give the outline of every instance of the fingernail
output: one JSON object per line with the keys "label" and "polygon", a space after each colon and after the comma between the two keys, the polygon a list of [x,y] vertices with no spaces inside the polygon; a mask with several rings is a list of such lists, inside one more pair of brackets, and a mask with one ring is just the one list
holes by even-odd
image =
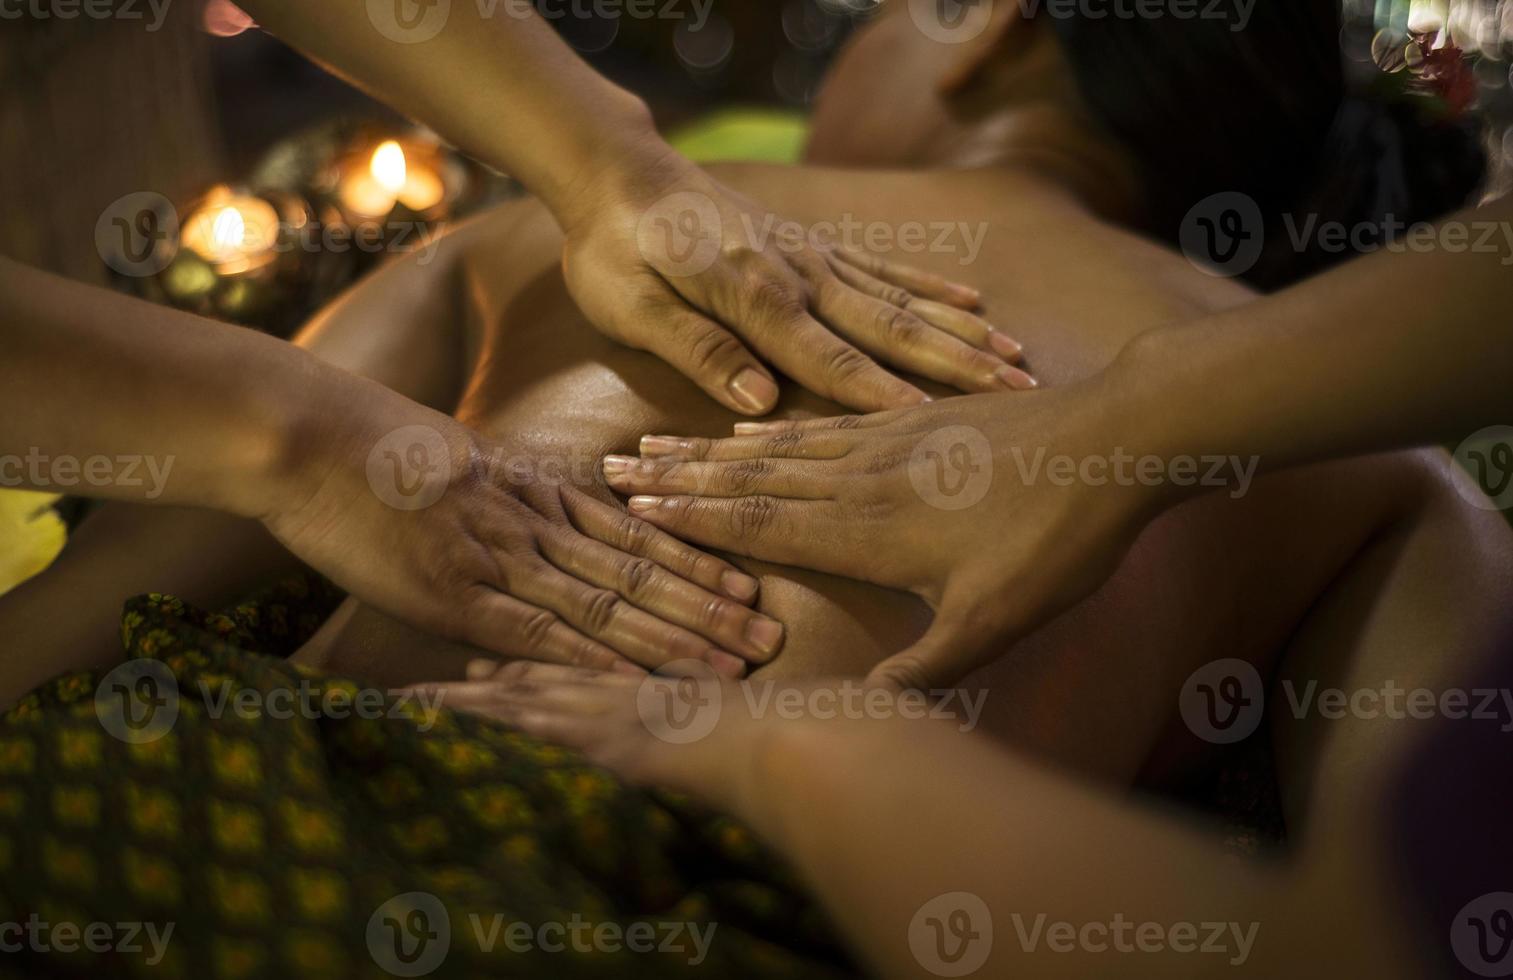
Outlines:
{"label": "fingernail", "polygon": [[993,351],[1006,359],[1013,359],[1019,357],[1023,350],[1022,346],[1012,338],[996,330],[990,330],[988,337],[988,342]]}
{"label": "fingernail", "polygon": [[687,451],[690,447],[688,440],[667,436],[647,435],[640,438],[639,449],[642,456],[668,455]]}
{"label": "fingernail", "polygon": [[639,461],[629,457],[615,455],[605,456],[602,462],[602,469],[606,479],[611,480],[625,476]]}
{"label": "fingernail", "polygon": [[769,412],[776,403],[778,392],[775,382],[757,369],[748,367],[740,372],[729,384],[729,389],[734,399],[746,410],[756,413]]}
{"label": "fingernail", "polygon": [[980,305],[981,297],[981,292],[977,289],[957,284],[952,284],[953,291],[957,299],[961,302],[969,304],[974,307]]}
{"label": "fingernail", "polygon": [[784,632],[782,625],[774,620],[762,618],[752,619],[745,630],[746,638],[763,653],[770,656],[776,653],[781,646]]}
{"label": "fingernail", "polygon": [[661,498],[647,495],[638,495],[630,498],[628,505],[630,511],[636,513],[646,513],[655,510],[661,502]]}
{"label": "fingernail", "polygon": [[734,434],[739,435],[755,435],[764,433],[773,427],[775,423],[757,422],[738,422],[734,424]]}
{"label": "fingernail", "polygon": [[707,656],[707,661],[716,672],[732,677],[739,678],[744,674],[746,667],[746,662],[726,652],[712,649]]}
{"label": "fingernail", "polygon": [[479,680],[486,679],[492,675],[498,665],[495,661],[483,658],[479,658],[469,662],[466,669],[466,677],[470,680]]}
{"label": "fingernail", "polygon": [[725,592],[732,597],[747,602],[756,596],[759,586],[758,581],[753,577],[734,571],[727,570],[721,574],[721,585]]}
{"label": "fingernail", "polygon": [[1002,385],[1010,390],[1023,391],[1031,390],[1038,387],[1038,382],[1032,377],[1021,369],[1010,366],[1005,366],[995,371],[995,376]]}

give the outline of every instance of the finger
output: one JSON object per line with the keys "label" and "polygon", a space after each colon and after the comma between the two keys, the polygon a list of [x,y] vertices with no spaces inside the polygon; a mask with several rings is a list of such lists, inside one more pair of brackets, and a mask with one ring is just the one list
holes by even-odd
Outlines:
{"label": "finger", "polygon": [[909,409],[862,415],[843,415],[802,420],[784,419],[759,422],[739,422],[734,424],[734,431],[737,436],[752,435],[765,435],[783,432],[810,432],[826,430],[851,430],[871,428],[887,424],[905,416]]}
{"label": "finger", "polygon": [[927,322],[977,348],[992,352],[1012,363],[1020,362],[1023,357],[1023,348],[1020,343],[974,314],[939,302],[915,298],[906,307]]}
{"label": "finger", "polygon": [[591,538],[577,534],[546,535],[540,540],[545,557],[557,568],[586,583],[612,591],[656,619],[698,635],[748,661],[765,664],[779,652],[785,635],[780,623],[745,606],[712,593],[667,571],[649,559],[625,554]]}
{"label": "finger", "polygon": [[779,388],[773,377],[735,335],[717,323],[688,308],[682,298],[669,292],[668,302],[657,313],[656,330],[635,332],[652,337],[646,348],[694,382],[723,406],[742,414],[761,415],[771,411],[777,403]]}
{"label": "finger", "polygon": [[976,289],[952,282],[938,275],[898,263],[887,261],[867,253],[837,247],[831,254],[836,258],[861,270],[878,279],[904,289],[916,296],[941,301],[963,309],[976,309],[981,303],[981,293]]}
{"label": "finger", "polygon": [[628,495],[640,493],[658,495],[688,494],[698,496],[733,497],[761,494],[792,499],[827,499],[826,469],[804,466],[803,462],[757,458],[729,461],[707,462],[672,459],[637,459],[610,455],[603,462],[605,478],[616,491]]}
{"label": "finger", "polygon": [[823,571],[836,571],[830,560],[835,549],[825,548],[823,540],[829,538],[838,516],[834,504],[828,501],[789,500],[765,496],[732,498],[638,495],[629,500],[631,512],[684,539],[765,560],[792,564]]}
{"label": "finger", "polygon": [[884,362],[967,392],[979,393],[1018,390],[1029,377],[1024,371],[1005,363],[999,356],[982,351],[930,324],[908,310],[860,292],[832,276],[817,284],[816,312],[832,328]]}
{"label": "finger", "polygon": [[543,535],[541,556],[527,559],[524,574],[510,576],[511,591],[520,598],[553,612],[585,635],[614,650],[636,664],[652,670],[667,661],[685,658],[703,660],[724,676],[742,676],[746,664],[733,654],[717,649],[699,635],[639,610],[613,590],[589,584],[556,566],[550,558],[564,549],[547,545],[551,535]]}
{"label": "finger", "polygon": [[[727,293],[735,301],[732,308],[715,310],[727,322],[747,324],[745,335],[772,364],[807,389],[826,398],[865,412],[921,405],[932,400],[924,392],[887,371],[861,351],[810,316],[807,300],[802,288],[762,274]],[[812,261],[823,266],[823,260],[816,256]]]}
{"label": "finger", "polygon": [[580,532],[628,554],[650,559],[673,573],[710,591],[722,594],[748,605],[754,601],[759,591],[759,581],[724,561],[697,549],[620,510],[578,491],[569,489],[563,493],[562,500],[569,519]]}
{"label": "finger", "polygon": [[830,433],[820,432],[810,435],[797,431],[779,431],[770,436],[741,436],[725,439],[712,439],[691,437],[645,436],[640,440],[640,451],[643,458],[717,461],[765,458],[776,459],[832,460],[844,458],[854,447],[856,440],[839,431]]}
{"label": "finger", "polygon": [[520,657],[605,671],[620,670],[640,670],[613,650],[574,629],[550,611],[481,585],[478,596],[467,608],[459,638],[479,648],[510,657]]}
{"label": "finger", "polygon": [[543,662],[516,660],[503,663],[486,659],[477,659],[468,664],[468,682],[486,681],[496,684],[579,684],[616,687],[637,685],[645,675],[645,671],[632,674],[617,672],[607,672]]}
{"label": "finger", "polygon": [[782,329],[800,349],[807,348],[812,354],[789,359],[791,363],[781,363],[776,356],[773,361],[792,378],[811,391],[844,406],[868,412],[873,412],[925,404],[932,400],[925,392],[891,373],[854,345],[844,340],[806,312],[790,320]]}
{"label": "finger", "polygon": [[1016,361],[1022,357],[1022,346],[971,312],[937,301],[914,296],[907,290],[883,281],[854,266],[831,257],[829,266],[838,279],[860,292],[896,307],[908,310],[932,325],[979,349],[991,352],[1009,361]]}
{"label": "finger", "polygon": [[537,734],[542,720],[554,720],[553,730],[567,732],[570,739],[553,738],[565,744],[576,745],[570,740],[572,733],[586,734],[602,720],[624,696],[611,697],[602,689],[570,684],[542,685],[527,691],[497,682],[455,682],[405,688],[450,711],[458,711],[492,719]]}

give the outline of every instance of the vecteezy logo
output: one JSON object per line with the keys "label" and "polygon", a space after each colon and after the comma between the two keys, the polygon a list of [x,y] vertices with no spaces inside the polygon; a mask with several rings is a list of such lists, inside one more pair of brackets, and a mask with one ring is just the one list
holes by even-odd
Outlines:
{"label": "vecteezy logo", "polygon": [[701,274],[712,266],[720,253],[723,231],[721,215],[715,203],[703,193],[684,191],[666,196],[647,209],[638,222],[637,243],[643,258],[661,274],[672,277],[687,277]]}
{"label": "vecteezy logo", "polygon": [[1457,489],[1466,500],[1479,508],[1493,510],[1505,510],[1513,507],[1513,426],[1499,425],[1481,429],[1464,440],[1457,448],[1454,454],[1456,460],[1470,478],[1456,480]]}
{"label": "vecteezy logo", "polygon": [[1208,663],[1191,674],[1182,688],[1179,704],[1180,713],[1188,727],[1198,737],[1215,744],[1227,744],[1243,740],[1256,730],[1264,713],[1264,687],[1257,669],[1245,660],[1227,658]]}
{"label": "vecteezy logo", "polygon": [[934,975],[942,977],[961,977],[970,975],[982,967],[992,949],[993,927],[991,914],[985,902],[977,895],[966,892],[953,892],[940,895],[925,903],[916,913],[911,921],[908,938],[911,950],[919,964]]}
{"label": "vecteezy logo", "polygon": [[978,503],[987,495],[993,480],[992,449],[987,437],[979,430],[970,426],[959,425],[942,428],[921,439],[911,453],[907,468],[910,481],[919,497],[932,507],[948,511],[962,510]]}
{"label": "vecteezy logo", "polygon": [[1187,214],[1180,228],[1179,239],[1184,254],[1195,267],[1211,276],[1227,278],[1241,276],[1250,271],[1259,259],[1265,242],[1264,220],[1256,202],[1246,194],[1230,191],[1212,195],[1198,202]]}
{"label": "vecteezy logo", "polygon": [[917,28],[929,39],[943,43],[962,43],[973,40],[984,32],[991,22],[994,0],[909,0],[908,4],[911,17]]}
{"label": "vecteezy logo", "polygon": [[152,276],[166,268],[176,255],[179,236],[179,220],[176,210],[167,198],[154,192],[135,192],[120,197],[104,210],[97,221],[95,237],[98,254],[111,269],[123,275],[135,277]]}
{"label": "vecteezy logo", "polygon": [[664,741],[675,744],[687,744],[705,738],[718,723],[722,710],[720,681],[710,666],[702,661],[683,659],[667,664],[642,682],[637,693],[637,710],[643,724],[651,734]]}
{"label": "vecteezy logo", "polygon": [[165,662],[148,659],[134,659],[119,665],[101,679],[95,691],[95,710],[98,719],[107,732],[121,741],[133,744],[143,744],[155,741],[171,730],[179,715],[179,689],[175,676]]}
{"label": "vecteezy logo", "polygon": [[1491,892],[1478,897],[1463,907],[1452,922],[1451,931],[1452,950],[1459,961],[1470,972],[1483,977],[1505,977],[1513,975],[1513,892]]}
{"label": "vecteezy logo", "polygon": [[370,22],[384,37],[402,44],[422,43],[436,37],[447,24],[452,0],[367,0],[367,11]]}
{"label": "vecteezy logo", "polygon": [[451,478],[451,465],[449,447],[439,432],[423,424],[399,428],[387,434],[376,443],[367,460],[366,473],[373,492],[386,504],[398,510],[411,511],[424,509],[436,503],[444,494]]}
{"label": "vecteezy logo", "polygon": [[435,895],[424,892],[409,892],[390,898],[374,912],[367,925],[366,938],[370,956],[379,967],[394,976],[411,978],[424,976],[439,968],[449,951],[451,934],[449,915],[443,903]]}

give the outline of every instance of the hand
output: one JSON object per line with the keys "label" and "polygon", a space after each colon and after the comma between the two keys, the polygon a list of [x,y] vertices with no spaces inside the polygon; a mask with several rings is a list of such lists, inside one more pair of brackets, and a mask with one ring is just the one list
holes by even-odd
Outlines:
{"label": "hand", "polygon": [[753,416],[772,411],[779,395],[776,381],[757,355],[811,391],[855,410],[874,411],[927,403],[925,393],[881,367],[878,361],[972,393],[1034,388],[1034,379],[1011,363],[1020,359],[1020,345],[968,311],[980,299],[976,291],[931,275],[832,246],[818,246],[783,232],[793,227],[713,180],[669,149],[653,164],[635,169],[632,179],[617,175],[612,188],[578,195],[591,204],[562,219],[567,235],[563,264],[568,289],[584,313],[602,332],[620,342],[658,355],[729,409]]}
{"label": "hand", "polygon": [[1056,479],[1044,469],[1048,456],[1105,461],[1140,451],[1141,439],[1123,434],[1127,418],[1111,382],[1102,379],[1012,398],[987,395],[948,399],[908,411],[797,422],[738,423],[736,438],[717,440],[656,436],[642,439],[642,458],[607,457],[603,469],[612,488],[632,496],[629,511],[686,540],[768,560],[831,572],[915,593],[935,608],[935,621],[920,642],[878,665],[871,679],[888,686],[927,689],[949,686],[1003,652],[1011,642],[1096,589],[1112,572],[1143,525],[1163,503],[1157,490],[1138,481]]}
{"label": "hand", "polygon": [[747,608],[757,595],[757,580],[567,485],[536,479],[525,481],[504,461],[517,459],[448,417],[421,407],[377,385],[356,380],[335,400],[341,411],[325,415],[300,437],[293,458],[303,462],[262,520],[289,550],[360,598],[424,630],[501,655],[637,673],[683,657],[703,660],[725,675],[739,675],[747,662],[764,662],[777,653],[784,636],[780,624]]}
{"label": "hand", "polygon": [[[468,681],[418,685],[411,689],[426,694],[426,702],[500,721],[528,734],[580,751],[593,763],[636,785],[655,786],[690,794],[725,811],[738,812],[755,764],[756,745],[763,731],[804,722],[764,718],[746,709],[737,685],[698,671],[637,677],[543,664],[513,663],[501,667],[484,659],[468,665]],[[666,730],[673,738],[660,737],[661,714],[672,703],[680,710],[708,713],[689,717],[696,728]]]}

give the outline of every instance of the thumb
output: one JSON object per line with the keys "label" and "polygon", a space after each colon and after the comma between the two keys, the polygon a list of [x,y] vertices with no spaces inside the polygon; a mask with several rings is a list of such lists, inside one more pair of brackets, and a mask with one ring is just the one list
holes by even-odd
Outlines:
{"label": "thumb", "polygon": [[923,691],[938,690],[954,686],[974,670],[1003,653],[1013,638],[1010,618],[1001,611],[995,615],[986,615],[980,591],[975,599],[958,599],[948,594],[942,601],[929,628],[913,645],[878,664],[868,675],[867,684],[896,691],[912,690]]}
{"label": "thumb", "polygon": [[778,385],[769,372],[733,333],[690,308],[673,308],[659,315],[656,328],[647,334],[645,348],[660,357],[727,408],[745,415],[763,415],[775,409],[779,392]]}
{"label": "thumb", "polygon": [[939,613],[923,636],[910,647],[882,661],[868,675],[866,684],[898,692],[912,690],[925,692],[953,685],[975,665],[967,646],[970,639],[956,617],[943,613]]}

